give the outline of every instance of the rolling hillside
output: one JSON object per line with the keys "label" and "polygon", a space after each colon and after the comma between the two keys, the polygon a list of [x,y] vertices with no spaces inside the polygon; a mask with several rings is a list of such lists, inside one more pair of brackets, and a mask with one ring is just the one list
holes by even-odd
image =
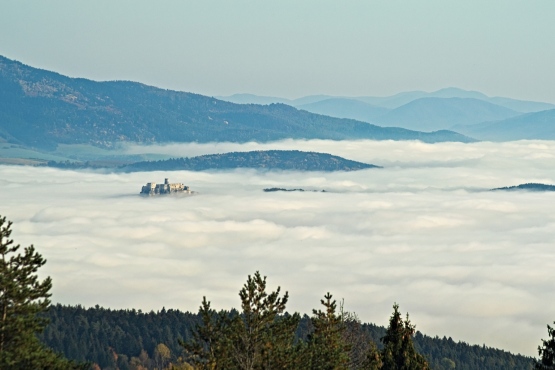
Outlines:
{"label": "rolling hillside", "polygon": [[216,141],[239,142],[257,141],[262,142],[291,138],[298,139],[332,139],[421,140],[426,142],[453,141],[469,142],[473,140],[457,133],[446,131],[431,133],[416,132],[400,128],[385,128],[353,120],[332,118],[303,111],[283,104],[261,105],[239,105],[196,94],[165,90],[133,82],[120,81],[102,82],[67,77],[59,74],[30,67],[0,56],[0,138],[13,143],[45,149],[54,149],[57,144],[91,144],[103,147],[111,147],[115,142],[122,141],[141,143],[168,142],[212,142]]}

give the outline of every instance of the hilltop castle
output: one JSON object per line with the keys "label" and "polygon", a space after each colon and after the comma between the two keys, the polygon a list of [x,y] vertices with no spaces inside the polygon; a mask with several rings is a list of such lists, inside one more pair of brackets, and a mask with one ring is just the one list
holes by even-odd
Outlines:
{"label": "hilltop castle", "polygon": [[189,187],[181,183],[169,183],[168,178],[165,178],[164,184],[159,184],[152,182],[147,183],[146,185],[142,187],[140,194],[147,195],[167,194],[174,193],[191,193]]}

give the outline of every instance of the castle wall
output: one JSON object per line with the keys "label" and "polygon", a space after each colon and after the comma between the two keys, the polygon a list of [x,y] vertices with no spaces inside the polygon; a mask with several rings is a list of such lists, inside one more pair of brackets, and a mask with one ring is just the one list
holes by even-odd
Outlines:
{"label": "castle wall", "polygon": [[144,185],[141,190],[141,194],[148,194],[152,195],[157,194],[167,194],[175,192],[186,192],[190,193],[189,187],[181,183],[169,183],[169,180],[166,178],[163,184],[159,184],[152,182],[147,183],[145,187]]}

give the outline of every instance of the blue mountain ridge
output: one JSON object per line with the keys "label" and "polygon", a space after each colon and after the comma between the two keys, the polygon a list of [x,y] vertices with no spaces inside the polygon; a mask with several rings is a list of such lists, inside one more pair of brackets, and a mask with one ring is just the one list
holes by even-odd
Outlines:
{"label": "blue mountain ridge", "polygon": [[53,150],[58,144],[90,144],[102,147],[111,147],[116,142],[155,143],[168,142],[266,142],[289,138],[298,139],[327,139],[334,140],[357,139],[392,140],[420,140],[426,142],[438,142],[447,141],[470,142],[474,140],[454,132],[445,130],[427,133],[398,128],[386,128],[350,119],[341,119],[315,114],[282,104],[261,105],[251,104],[236,104],[197,94],[167,90],[128,81],[97,82],[85,79],[67,77],[57,73],[34,68],[0,56],[0,139],[17,144]]}

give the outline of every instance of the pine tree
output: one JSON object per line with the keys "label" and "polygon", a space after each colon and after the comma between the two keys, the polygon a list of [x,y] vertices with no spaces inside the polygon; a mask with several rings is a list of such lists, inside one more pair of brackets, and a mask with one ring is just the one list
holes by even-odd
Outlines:
{"label": "pine tree", "polygon": [[349,359],[348,368],[351,370],[379,370],[382,365],[381,357],[376,344],[363,329],[362,324],[356,313],[345,311],[342,303],[340,306],[340,315],[345,329],[342,334],[342,338],[346,342],[349,349]]}
{"label": "pine tree", "polygon": [[542,340],[543,347],[538,346],[538,352],[540,356],[540,360],[535,360],[535,369],[540,370],[555,370],[555,329],[547,325],[548,333],[550,338],[547,340]]}
{"label": "pine tree", "polygon": [[332,300],[332,295],[328,292],[320,302],[324,306],[324,310],[313,310],[312,324],[314,328],[314,332],[309,336],[310,365],[310,369],[327,370],[334,370],[347,369],[349,360],[349,346],[343,337],[346,327],[341,317],[336,313],[337,305],[335,300]]}
{"label": "pine tree", "polygon": [[186,360],[195,365],[195,369],[201,369],[221,370],[233,368],[231,362],[229,351],[230,326],[232,319],[229,313],[224,311],[217,313],[210,308],[210,303],[204,296],[199,311],[202,320],[202,324],[197,325],[193,332],[193,336],[192,340],[186,342],[182,340],[178,342],[185,350],[187,355]]}
{"label": "pine tree", "polygon": [[0,369],[69,369],[75,366],[41,344],[36,335],[43,331],[48,322],[39,315],[46,311],[50,304],[50,290],[52,286],[52,280],[48,277],[41,282],[37,276],[37,270],[47,262],[32,246],[23,249],[23,253],[17,253],[21,245],[14,245],[10,238],[12,222],[0,216]]}
{"label": "pine tree", "polygon": [[399,311],[399,305],[393,304],[394,311],[390,319],[389,326],[387,329],[386,334],[382,339],[384,346],[381,357],[383,363],[382,370],[427,370],[429,367],[424,357],[416,352],[412,340],[415,333],[415,326],[410,323],[408,313],[405,320],[403,320]]}
{"label": "pine tree", "polygon": [[249,275],[247,281],[239,293],[241,300],[241,312],[223,312],[217,313],[210,309],[210,304],[204,297],[200,312],[203,323],[196,328],[193,341],[187,343],[179,342],[188,352],[187,360],[202,369],[239,369],[243,370],[262,369],[286,369],[295,368],[297,349],[294,344],[295,338],[295,331],[300,320],[300,315],[296,313],[292,315],[285,313],[288,296],[287,292],[281,297],[279,286],[275,292],[266,293],[266,278],[256,272],[253,277]]}

